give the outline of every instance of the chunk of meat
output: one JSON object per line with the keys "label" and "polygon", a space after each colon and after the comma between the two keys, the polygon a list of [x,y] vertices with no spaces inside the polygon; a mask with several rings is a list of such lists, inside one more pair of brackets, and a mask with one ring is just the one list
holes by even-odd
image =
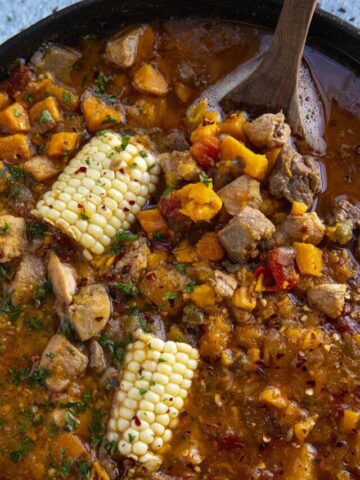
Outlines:
{"label": "chunk of meat", "polygon": [[49,389],[58,392],[65,390],[69,385],[71,380],[81,375],[86,369],[88,364],[88,360],[87,356],[71,343],[67,339],[66,337],[60,334],[55,334],[50,340],[42,354],[40,362],[40,367],[49,370],[51,375],[47,378],[46,383]]}
{"label": "chunk of meat", "polygon": [[72,301],[77,288],[77,276],[75,270],[71,266],[61,262],[58,256],[54,252],[50,252],[47,268],[48,276],[51,282],[58,301],[61,305],[69,305]]}
{"label": "chunk of meat", "polygon": [[159,155],[158,160],[161,167],[164,173],[165,179],[167,186],[174,188],[182,181],[185,180],[190,182],[198,180],[200,171],[190,152],[188,151],[184,152],[176,151]]}
{"label": "chunk of meat", "polygon": [[341,222],[347,221],[351,221],[354,227],[360,227],[360,209],[356,206],[352,204],[348,201],[344,199],[336,200],[330,215],[326,218],[327,222],[331,225]]}
{"label": "chunk of meat", "polygon": [[257,147],[262,148],[264,147],[269,148],[281,147],[287,143],[291,134],[290,126],[285,121],[285,116],[281,112],[274,114],[269,113],[262,115],[251,122],[245,122],[243,129],[250,142]]}
{"label": "chunk of meat", "polygon": [[319,165],[313,157],[309,156],[301,156],[288,142],[282,149],[280,153],[274,169],[269,178],[269,188],[272,195],[277,198],[284,198],[291,202],[296,201],[304,203],[311,208],[315,194],[319,193],[321,189],[321,175]]}
{"label": "chunk of meat", "polygon": [[27,301],[33,296],[37,289],[45,280],[45,269],[42,259],[31,254],[25,254],[20,263],[13,281],[12,282],[10,288],[12,292],[11,297],[12,304],[20,304],[23,302]]}
{"label": "chunk of meat", "polygon": [[138,238],[140,239],[135,241],[128,244],[128,249],[124,256],[117,262],[115,267],[120,276],[122,281],[126,283],[132,282],[137,283],[145,269],[147,268],[148,258],[150,251],[148,247],[144,238]]}
{"label": "chunk of meat", "polygon": [[22,253],[25,246],[25,238],[26,224],[24,218],[15,217],[11,215],[2,215],[0,218],[0,263],[8,262],[13,259],[19,257]]}
{"label": "chunk of meat", "polygon": [[307,292],[307,297],[310,303],[316,308],[331,318],[335,319],[340,315],[343,309],[345,300],[346,289],[346,285],[342,284],[322,284],[310,288]]}
{"label": "chunk of meat", "polygon": [[228,213],[232,215],[238,214],[245,206],[249,206],[253,208],[259,208],[262,202],[262,198],[260,192],[260,183],[256,180],[246,175],[242,175],[228,184],[220,190],[217,193],[221,199]]}
{"label": "chunk of meat", "polygon": [[237,280],[231,275],[225,273],[219,270],[214,270],[215,281],[215,285],[214,287],[217,294],[224,298],[230,298],[232,297],[237,286]]}
{"label": "chunk of meat", "polygon": [[178,151],[183,152],[189,149],[189,144],[186,137],[185,133],[179,130],[171,130],[168,134],[164,135],[163,133],[158,136],[156,143],[160,152],[160,153],[167,152],[173,152],[174,150]]}
{"label": "chunk of meat", "polygon": [[325,227],[316,212],[307,212],[299,215],[288,215],[284,221],[277,227],[274,237],[275,243],[278,245],[286,245],[295,241],[309,243],[316,245],[322,241],[325,231]]}
{"label": "chunk of meat", "polygon": [[106,362],[105,355],[103,349],[99,343],[95,340],[93,338],[90,342],[90,361],[89,366],[94,369],[98,372],[103,372],[106,368]]}
{"label": "chunk of meat", "polygon": [[22,166],[23,169],[32,176],[35,180],[39,182],[43,182],[55,177],[63,170],[62,164],[45,156],[37,155],[26,161]]}
{"label": "chunk of meat", "polygon": [[106,289],[102,284],[93,284],[82,287],[74,297],[73,302],[68,309],[69,320],[73,328],[81,340],[83,341],[87,340],[96,335],[104,328],[109,320],[111,312],[111,302]]}
{"label": "chunk of meat", "polygon": [[249,207],[245,207],[242,211],[235,216],[219,233],[219,239],[230,257],[237,261],[243,262],[250,258],[258,255],[257,245],[260,240],[270,238],[274,232],[275,228],[271,221],[267,219],[263,213],[256,209]]}
{"label": "chunk of meat", "polygon": [[114,38],[107,42],[106,49],[106,54],[108,61],[120,68],[125,69],[130,67],[134,64],[138,50],[140,40],[144,32],[144,27],[140,26],[117,34]]}
{"label": "chunk of meat", "polygon": [[81,54],[79,51],[72,48],[51,44],[42,49],[38,50],[33,56],[31,60],[32,64],[36,66],[38,70],[45,73],[49,72],[53,74],[56,78],[62,82],[67,83],[71,83],[71,72],[74,65],[80,58]]}

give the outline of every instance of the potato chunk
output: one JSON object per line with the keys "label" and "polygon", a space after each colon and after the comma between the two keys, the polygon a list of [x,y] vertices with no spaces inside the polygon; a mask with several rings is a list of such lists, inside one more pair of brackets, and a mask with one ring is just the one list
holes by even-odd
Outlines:
{"label": "potato chunk", "polygon": [[65,336],[56,333],[50,340],[43,352],[40,362],[40,367],[49,370],[51,375],[46,381],[48,388],[56,392],[60,392],[66,389],[72,379],[81,375],[86,370],[88,363],[88,357],[67,340]]}
{"label": "potato chunk", "polygon": [[25,220],[22,218],[15,217],[11,215],[0,216],[0,263],[4,263],[18,257],[22,254],[25,244],[25,231],[26,227]]}
{"label": "potato chunk", "polygon": [[69,318],[72,326],[81,340],[84,341],[98,334],[106,325],[109,320],[111,312],[111,303],[107,292],[104,286],[100,284],[93,284],[82,287],[74,297],[73,303],[68,310]]}

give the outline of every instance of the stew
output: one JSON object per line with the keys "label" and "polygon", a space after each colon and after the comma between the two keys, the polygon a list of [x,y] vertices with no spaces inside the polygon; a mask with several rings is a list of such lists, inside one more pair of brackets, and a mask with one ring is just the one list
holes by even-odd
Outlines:
{"label": "stew", "polygon": [[93,479],[214,480],[256,479],[347,480],[360,478],[360,312],[359,308],[360,214],[360,100],[357,94],[360,81],[352,72],[308,48],[305,57],[322,95],[326,120],[327,153],[320,158],[293,135],[282,112],[255,117],[241,111],[222,116],[200,101],[187,116],[187,109],[205,88],[259,53],[269,42],[269,34],[240,24],[187,19],[124,28],[111,38],[83,37],[76,46],[45,45],[27,62],[19,61],[0,88],[0,330],[0,479],[25,480]]}

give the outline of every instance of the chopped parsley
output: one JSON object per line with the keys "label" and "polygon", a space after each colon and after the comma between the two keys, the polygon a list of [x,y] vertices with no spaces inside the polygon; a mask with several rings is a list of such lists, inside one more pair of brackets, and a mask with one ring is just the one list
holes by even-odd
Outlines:
{"label": "chopped parsley", "polygon": [[76,401],[71,401],[64,403],[60,403],[60,407],[64,409],[70,409],[76,413],[82,413],[86,411],[89,406],[91,402],[91,396],[90,392],[86,391],[83,395],[83,400],[82,402]]}
{"label": "chopped parsley", "polygon": [[111,82],[112,81],[112,77],[111,75],[103,74],[99,74],[95,80],[94,82],[95,86],[95,91],[97,94],[101,94],[105,93],[106,89]]}
{"label": "chopped parsley", "polygon": [[174,268],[179,271],[181,272],[185,272],[186,270],[186,266],[182,263],[181,263],[174,261],[173,264]]}
{"label": "chopped parsley", "polygon": [[10,228],[8,223],[6,222],[4,222],[4,224],[0,226],[0,235],[6,235],[4,234],[8,233]]}
{"label": "chopped parsley", "polygon": [[127,231],[121,231],[116,234],[116,235],[110,251],[111,255],[116,255],[123,252],[124,250],[124,243],[127,242],[133,242],[137,240],[138,236],[135,234],[131,232]]}
{"label": "chopped parsley", "polygon": [[90,463],[84,460],[80,461],[79,459],[78,461],[76,461],[75,465],[79,474],[79,479],[82,480],[86,480],[90,479],[91,466]]}
{"label": "chopped parsley", "polygon": [[100,444],[102,440],[105,430],[105,424],[106,410],[97,408],[93,408],[91,413],[92,413],[89,429],[91,444],[93,448],[97,448]]}
{"label": "chopped parsley", "polygon": [[26,382],[30,388],[39,388],[44,386],[46,379],[50,376],[50,372],[46,369],[39,367],[34,368],[30,365],[17,368],[13,367],[9,367],[9,374],[11,383],[17,386],[22,382]]}
{"label": "chopped parsley", "polygon": [[121,343],[110,338],[106,334],[101,334],[98,339],[100,345],[108,351],[111,356],[113,364],[116,368],[120,368],[123,362],[125,354],[123,349],[127,346],[122,344]]}
{"label": "chopped parsley", "polygon": [[46,123],[53,122],[54,120],[51,114],[48,110],[44,110],[41,114],[37,119],[37,123],[41,124]]}
{"label": "chopped parsley", "polygon": [[191,280],[185,287],[186,294],[187,293],[193,293],[196,285],[196,281],[195,280]]}
{"label": "chopped parsley", "polygon": [[66,411],[65,414],[65,430],[69,432],[73,431],[74,430],[78,427],[79,422],[77,418],[69,411]]}
{"label": "chopped parsley", "polygon": [[83,212],[81,212],[80,215],[81,219],[84,220],[89,220],[90,218],[88,215]]}
{"label": "chopped parsley", "polygon": [[47,280],[42,283],[37,289],[34,294],[34,299],[39,302],[41,302],[53,292],[52,286],[51,282]]}
{"label": "chopped parsley", "polygon": [[32,239],[42,239],[48,229],[47,225],[35,222],[30,222],[27,226],[27,230]]}
{"label": "chopped parsley", "polygon": [[128,283],[117,283],[116,286],[121,292],[133,298],[138,297],[139,292],[137,287],[135,285]]}
{"label": "chopped parsley", "polygon": [[28,436],[24,435],[22,438],[21,442],[21,446],[16,450],[11,451],[9,454],[10,459],[12,462],[17,464],[25,458],[33,447],[34,446],[34,442]]}
{"label": "chopped parsley", "polygon": [[199,175],[200,181],[207,187],[212,184],[212,179],[207,177],[205,173],[206,172],[201,171]]}
{"label": "chopped parsley", "polygon": [[[141,150],[140,152],[140,156],[143,158],[147,158],[148,156],[147,152],[145,150]],[[155,165],[154,163],[153,166]]]}
{"label": "chopped parsley", "polygon": [[178,298],[178,294],[177,292],[173,292],[169,291],[164,294],[162,298],[166,301],[173,301],[177,299]]}
{"label": "chopped parsley", "polygon": [[67,478],[70,474],[73,466],[73,462],[72,458],[66,456],[66,451],[65,447],[60,449],[61,457],[61,462],[59,468],[59,473],[62,479],[63,478]]}
{"label": "chopped parsley", "polygon": [[108,124],[114,124],[118,123],[118,120],[114,117],[109,114],[107,114],[105,119],[101,122],[101,125]]}
{"label": "chopped parsley", "polygon": [[25,321],[25,325],[30,329],[38,332],[43,330],[44,328],[44,326],[42,322],[38,319],[34,317],[27,317]]}
{"label": "chopped parsley", "polygon": [[134,442],[136,437],[133,434],[129,433],[128,436],[129,443],[133,443]]}
{"label": "chopped parsley", "polygon": [[111,456],[114,456],[117,450],[117,442],[115,441],[108,441],[106,438],[104,444],[106,450],[108,451]]}
{"label": "chopped parsley", "polygon": [[9,318],[12,324],[15,324],[19,317],[22,311],[22,307],[19,305],[12,305],[10,296],[4,296],[0,301],[0,314],[5,315]]}
{"label": "chopped parsley", "polygon": [[169,188],[166,188],[163,192],[161,196],[161,198],[166,198],[175,190],[171,187],[167,187]]}
{"label": "chopped parsley", "polygon": [[140,314],[139,320],[139,324],[142,330],[146,333],[151,333],[152,331],[146,319],[141,315]]}

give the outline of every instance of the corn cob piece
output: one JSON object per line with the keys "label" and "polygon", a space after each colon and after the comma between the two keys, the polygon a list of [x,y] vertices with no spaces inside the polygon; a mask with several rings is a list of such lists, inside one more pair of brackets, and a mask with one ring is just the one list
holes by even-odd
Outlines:
{"label": "corn cob piece", "polygon": [[140,330],[136,332],[134,341],[127,348],[123,373],[121,374],[119,391],[115,394],[107,432],[107,441],[118,441],[118,449],[121,455],[133,458],[151,470],[155,470],[161,464],[162,456],[168,449],[172,436],[172,431],[178,424],[178,417],[183,409],[185,400],[189,393],[194,373],[197,367],[199,355],[196,349],[185,343],[161,340]]}
{"label": "corn cob piece", "polygon": [[45,193],[32,212],[36,216],[50,223],[74,239],[83,246],[86,258],[91,259],[95,255],[101,255],[109,245],[118,230],[127,230],[135,220],[135,216],[146,202],[150,194],[155,191],[160,171],[156,156],[132,137],[123,136],[111,131],[103,131],[91,139],[68,164],[52,186],[51,190]]}

